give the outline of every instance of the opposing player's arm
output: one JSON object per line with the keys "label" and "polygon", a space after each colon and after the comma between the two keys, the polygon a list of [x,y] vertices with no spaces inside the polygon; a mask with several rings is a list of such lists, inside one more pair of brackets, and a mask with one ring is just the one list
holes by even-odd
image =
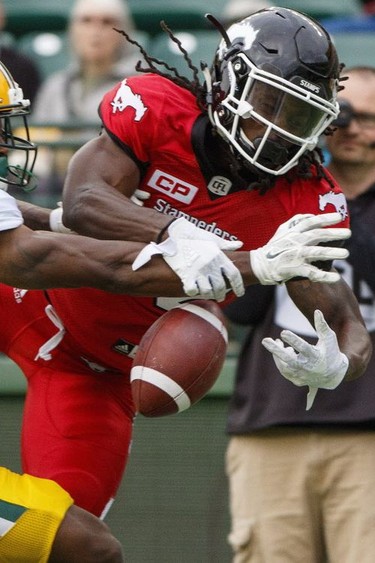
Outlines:
{"label": "opposing player's arm", "polygon": [[15,229],[0,232],[0,281],[7,284],[32,289],[56,287],[74,287],[87,286],[114,292],[121,292],[138,295],[184,296],[180,280],[161,258],[157,258],[141,272],[134,272],[131,266],[135,258],[144,245],[140,243],[127,243],[120,241],[100,241],[83,236],[58,234],[45,231],[32,231],[23,225]]}
{"label": "opposing player's arm", "polygon": [[50,230],[50,217],[51,209],[44,208],[25,201],[17,200],[17,204],[21,212],[26,226],[33,230]]}
{"label": "opposing player's arm", "polygon": [[316,284],[308,280],[292,281],[287,284],[288,294],[314,327],[314,314],[317,309],[323,313],[325,319],[329,326],[336,334],[339,350],[348,357],[349,362],[344,380],[351,380],[360,376],[364,371],[370,358],[372,351],[371,341],[364,323],[356,300],[353,293],[344,280],[340,279],[336,284]]}

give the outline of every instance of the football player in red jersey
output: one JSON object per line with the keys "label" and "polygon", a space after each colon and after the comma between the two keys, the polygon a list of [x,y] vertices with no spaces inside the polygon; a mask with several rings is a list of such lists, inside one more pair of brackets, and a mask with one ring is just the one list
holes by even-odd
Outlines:
{"label": "football player in red jersey", "polygon": [[[217,50],[212,73],[204,70],[205,84],[199,85],[197,68],[193,82],[166,72],[162,76],[150,56],[145,57],[151,67],[143,74],[122,81],[104,97],[100,109],[104,132],[77,152],[69,168],[64,197],[64,224],[76,232],[103,239],[116,239],[148,243],[132,264],[137,273],[161,256],[182,281],[186,295],[223,300],[228,285],[228,299],[243,292],[243,283],[273,284],[286,281],[292,299],[313,324],[316,316],[321,337],[313,348],[289,335],[286,349],[280,341],[273,352],[281,357],[283,374],[298,384],[312,387],[336,387],[342,379],[358,378],[365,367],[372,349],[353,294],[333,270],[325,272],[308,262],[345,256],[347,251],[318,245],[335,237],[343,239],[348,222],[345,201],[337,185],[322,166],[316,145],[319,137],[338,114],[337,95],[340,68],[334,46],[319,24],[292,10],[275,8],[257,13],[229,28]],[[0,348],[16,361],[28,378],[29,390],[27,394],[22,435],[23,468],[33,474],[54,479],[69,491],[78,504],[99,515],[115,496],[127,459],[134,413],[129,374],[136,347],[147,328],[172,304],[172,299],[115,295],[88,288],[22,293],[3,287],[0,293],[1,306],[11,320],[0,332]],[[143,207],[134,205],[129,199],[138,188],[150,195]],[[333,220],[330,211],[335,213],[338,228],[322,229]],[[241,248],[229,261],[225,252]],[[336,365],[334,374],[327,370],[327,365]]]}

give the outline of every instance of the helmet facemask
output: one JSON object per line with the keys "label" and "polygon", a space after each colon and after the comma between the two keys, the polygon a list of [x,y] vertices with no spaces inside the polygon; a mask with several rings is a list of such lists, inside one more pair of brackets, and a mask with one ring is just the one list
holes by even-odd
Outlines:
{"label": "helmet facemask", "polygon": [[[228,29],[229,37],[232,42],[228,47],[225,37],[218,46],[215,69],[217,80],[212,83],[212,95],[208,95],[208,108],[210,119],[223,138],[228,142],[234,154],[244,161],[267,173],[274,175],[282,175],[296,165],[303,154],[315,148],[321,135],[338,115],[339,107],[336,98],[338,79],[318,76],[310,76],[298,59],[293,71],[301,69],[301,73],[295,72],[288,78],[281,76],[282,72],[273,62],[271,49],[268,53],[261,42],[257,43],[257,28],[251,26],[251,16],[243,22],[250,22],[246,25],[236,24]],[[253,48],[256,52],[257,66],[250,58]],[[244,48],[248,38],[250,47]],[[234,35],[230,35],[232,28]]]}

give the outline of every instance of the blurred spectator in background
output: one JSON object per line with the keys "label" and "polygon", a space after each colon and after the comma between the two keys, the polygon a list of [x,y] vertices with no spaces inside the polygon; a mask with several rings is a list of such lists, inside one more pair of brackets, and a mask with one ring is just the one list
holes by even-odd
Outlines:
{"label": "blurred spectator in background", "polygon": [[130,33],[134,28],[129,12],[126,0],[77,0],[72,9],[68,31],[72,53],[72,61],[68,68],[53,74],[45,80],[38,94],[34,108],[34,122],[65,122],[73,119],[90,123],[99,122],[98,106],[104,94],[125,76],[134,73],[135,64],[139,58],[138,52],[132,51],[127,41],[112,28],[123,29]]}
{"label": "blurred spectator in background", "polygon": [[8,68],[15,80],[23,90],[25,98],[33,102],[41,83],[41,74],[37,66],[31,58],[21,52],[17,48],[9,39],[10,35],[6,31],[6,14],[4,4],[0,0],[0,61]]}
{"label": "blurred spectator in background", "polygon": [[[316,342],[316,333],[288,296],[284,284],[276,287],[250,286],[244,296],[227,307],[226,312],[231,321],[253,327],[243,344],[239,359],[233,396],[231,400],[227,428],[230,436],[227,459],[232,524],[229,539],[233,549],[233,563],[324,563],[374,563],[375,557],[375,353],[362,377],[331,390],[319,390],[311,410],[306,410],[306,387],[297,388],[281,377],[271,354],[261,345],[264,337],[280,338],[280,330],[289,329],[311,343]],[[341,108],[336,131],[325,139],[331,158],[328,169],[340,185],[347,199],[351,218],[352,237],[344,243],[351,253],[346,261],[334,263],[354,292],[375,348],[375,68],[356,67],[343,72],[349,77],[339,98]],[[339,203],[320,202],[331,209]]]}
{"label": "blurred spectator in background", "polygon": [[77,0],[73,6],[68,27],[68,36],[72,52],[71,64],[65,69],[52,74],[43,83],[36,98],[33,111],[33,123],[39,126],[43,124],[55,126],[33,131],[33,137],[42,147],[43,141],[55,144],[54,149],[40,149],[37,165],[35,170],[40,179],[40,187],[32,201],[42,204],[53,205],[60,198],[67,165],[73,153],[83,144],[98,132],[100,125],[98,113],[98,105],[105,93],[126,76],[135,73],[135,65],[139,58],[139,52],[128,43],[121,34],[117,33],[113,28],[124,30],[130,33],[135,30],[126,0]]}
{"label": "blurred spectator in background", "polygon": [[227,26],[250,15],[259,10],[271,7],[273,4],[268,0],[228,0],[224,8],[223,12],[221,16],[223,23]]}

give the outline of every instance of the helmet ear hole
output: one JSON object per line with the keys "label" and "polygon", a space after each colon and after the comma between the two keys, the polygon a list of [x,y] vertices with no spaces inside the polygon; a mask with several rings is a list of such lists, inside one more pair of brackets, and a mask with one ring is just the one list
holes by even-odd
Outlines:
{"label": "helmet ear hole", "polygon": [[233,116],[232,112],[221,104],[220,103],[217,107],[217,113],[221,123],[225,126],[229,126],[232,122],[233,120]]}

